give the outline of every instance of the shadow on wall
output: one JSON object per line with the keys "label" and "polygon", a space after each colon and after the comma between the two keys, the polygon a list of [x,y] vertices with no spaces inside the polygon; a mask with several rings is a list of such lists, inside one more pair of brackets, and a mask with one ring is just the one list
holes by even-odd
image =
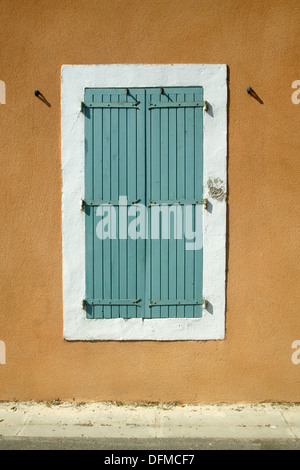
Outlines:
{"label": "shadow on wall", "polygon": [[260,104],[264,104],[263,100],[259,97],[255,91],[250,87],[248,87],[247,90],[248,94],[258,101]]}
{"label": "shadow on wall", "polygon": [[39,90],[35,90],[34,95],[45,104],[49,107],[51,107],[51,105],[45,97]]}

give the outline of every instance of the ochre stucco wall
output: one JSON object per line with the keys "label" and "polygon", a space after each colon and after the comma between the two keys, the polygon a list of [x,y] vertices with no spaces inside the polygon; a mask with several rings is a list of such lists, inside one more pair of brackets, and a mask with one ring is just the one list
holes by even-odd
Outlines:
{"label": "ochre stucco wall", "polygon": [[[1,206],[0,285],[0,339],[6,343],[7,363],[0,365],[0,400],[80,400],[216,402],[255,401],[300,401],[300,366],[291,362],[293,340],[300,339],[299,252],[299,130],[300,105],[292,104],[292,81],[299,79],[299,41],[300,9],[298,0],[129,0],[2,0],[0,4],[0,79],[6,83],[6,105],[0,105]],[[60,76],[62,64],[99,64],[104,63],[228,63],[229,83],[227,288],[226,339],[221,341],[161,342],[72,342],[63,341],[61,201],[60,102]],[[246,93],[247,86],[252,86],[264,103],[260,104]],[[52,105],[47,106],[34,96],[34,89],[39,89]]]}

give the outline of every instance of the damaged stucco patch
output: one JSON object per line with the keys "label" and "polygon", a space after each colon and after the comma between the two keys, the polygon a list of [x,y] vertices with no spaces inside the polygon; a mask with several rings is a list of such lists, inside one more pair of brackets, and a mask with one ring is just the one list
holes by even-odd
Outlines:
{"label": "damaged stucco patch", "polygon": [[218,178],[212,178],[214,179],[209,178],[207,185],[209,189],[209,193],[210,197],[219,201],[223,201],[226,197],[225,187],[224,182],[222,179]]}

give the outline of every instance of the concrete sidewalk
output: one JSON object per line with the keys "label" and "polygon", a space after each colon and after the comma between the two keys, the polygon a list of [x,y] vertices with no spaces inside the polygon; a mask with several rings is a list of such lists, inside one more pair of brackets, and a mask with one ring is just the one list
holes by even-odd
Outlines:
{"label": "concrete sidewalk", "polygon": [[[271,440],[279,442],[293,442],[293,446],[300,449],[300,405],[277,404],[187,405],[120,405],[108,403],[98,403],[78,404],[63,402],[45,402],[41,403],[29,402],[23,403],[1,402],[0,407],[0,442],[6,439],[12,443],[15,438],[62,439],[73,438],[75,443],[77,438],[104,439],[138,440],[173,439],[234,440]],[[2,443],[1,449],[5,448]]]}

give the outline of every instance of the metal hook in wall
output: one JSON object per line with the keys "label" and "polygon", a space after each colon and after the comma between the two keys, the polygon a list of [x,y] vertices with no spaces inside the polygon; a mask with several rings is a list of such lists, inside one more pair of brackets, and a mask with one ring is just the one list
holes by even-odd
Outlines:
{"label": "metal hook in wall", "polygon": [[253,89],[252,87],[248,87],[247,89],[247,93],[254,98],[261,104],[264,104],[263,100],[261,99]]}
{"label": "metal hook in wall", "polygon": [[35,96],[45,104],[49,107],[51,107],[51,105],[45,97],[39,90],[35,90],[34,93]]}

